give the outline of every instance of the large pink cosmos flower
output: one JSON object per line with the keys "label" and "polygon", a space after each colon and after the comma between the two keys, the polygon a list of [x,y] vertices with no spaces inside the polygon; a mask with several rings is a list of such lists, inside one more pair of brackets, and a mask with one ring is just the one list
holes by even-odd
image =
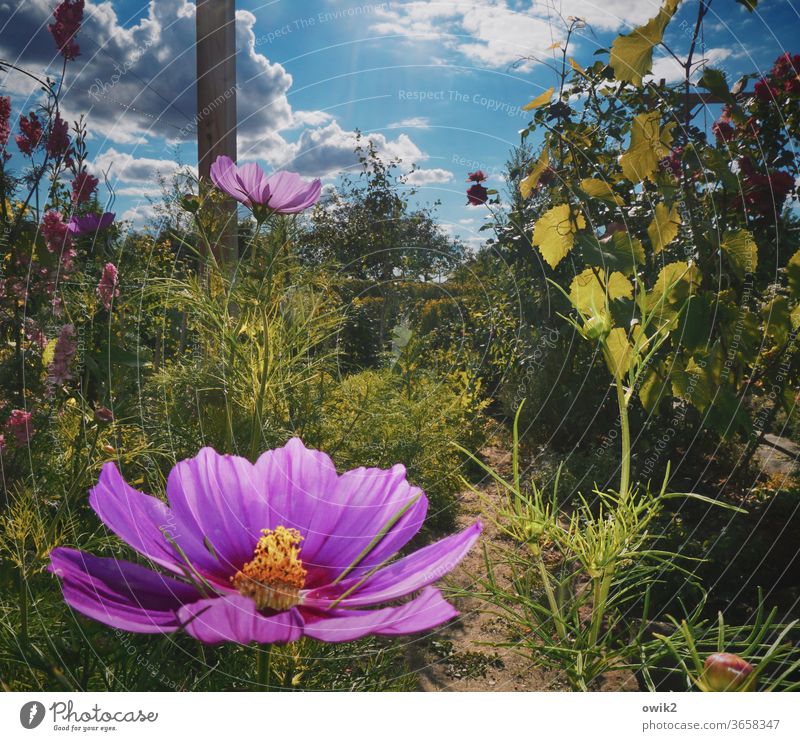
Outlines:
{"label": "large pink cosmos flower", "polygon": [[[61,577],[65,602],[84,615],[116,628],[138,633],[172,633],[182,628],[201,642],[284,643],[306,636],[328,642],[351,641],[370,634],[395,635],[428,630],[458,615],[431,584],[453,569],[475,542],[481,530],[481,522],[390,563],[391,558],[420,530],[429,504],[421,490],[408,485],[402,464],[387,470],[360,468],[338,475],[330,458],[292,438],[285,447],[263,453],[256,463],[203,448],[196,457],[180,462],[172,469],[167,482],[167,503],[129,487],[113,463],[107,463],[90,495],[90,505],[109,529],[170,576],[144,566],[61,547],[51,551],[50,571]],[[414,599],[376,609],[362,609],[396,601],[416,592]]]}
{"label": "large pink cosmos flower", "polygon": [[82,216],[73,215],[68,223],[67,228],[70,234],[76,237],[81,237],[90,234],[94,234],[108,228],[114,221],[116,215],[112,212],[106,212],[101,215],[94,213],[89,213]]}
{"label": "large pink cosmos flower", "polygon": [[319,178],[307,183],[298,174],[279,170],[268,177],[256,163],[249,163],[238,167],[228,156],[219,156],[212,165],[210,170],[211,178],[216,187],[254,211],[258,215],[264,215],[269,211],[285,214],[298,213],[312,206],[320,198],[321,184]]}

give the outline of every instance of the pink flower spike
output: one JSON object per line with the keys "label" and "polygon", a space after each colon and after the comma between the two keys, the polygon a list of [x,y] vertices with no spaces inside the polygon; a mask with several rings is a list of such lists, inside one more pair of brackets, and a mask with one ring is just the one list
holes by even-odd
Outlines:
{"label": "pink flower spike", "polygon": [[14,408],[11,412],[7,422],[7,429],[13,435],[18,446],[22,446],[26,445],[35,433],[32,421],[32,413]]}
{"label": "pink flower spike", "polygon": [[77,350],[77,345],[75,341],[75,327],[71,324],[67,324],[61,327],[55,346],[52,361],[48,370],[47,383],[51,390],[58,386],[62,386],[72,378],[70,366]]}
{"label": "pink flower spike", "polygon": [[64,0],[55,8],[54,15],[55,22],[48,25],[48,29],[52,35],[58,47],[59,51],[66,60],[74,60],[80,53],[80,49],[74,38],[80,28],[82,22],[84,9],[84,0]]}
{"label": "pink flower spike", "polygon": [[87,172],[83,169],[76,177],[72,185],[72,199],[73,203],[81,203],[89,201],[93,195],[99,183],[98,179]]}
{"label": "pink flower spike", "polygon": [[96,292],[106,310],[110,311],[113,299],[119,296],[120,292],[118,286],[118,271],[114,264],[108,262],[104,268],[103,273],[97,287]]}

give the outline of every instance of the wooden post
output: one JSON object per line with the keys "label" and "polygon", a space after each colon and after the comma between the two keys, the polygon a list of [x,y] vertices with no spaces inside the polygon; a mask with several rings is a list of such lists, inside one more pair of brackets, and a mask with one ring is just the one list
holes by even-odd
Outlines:
{"label": "wooden post", "polygon": [[[210,167],[218,155],[228,155],[235,163],[237,155],[236,126],[236,63],[235,0],[196,0],[197,117],[198,173],[202,183],[210,183]],[[229,271],[233,270],[238,259],[236,202],[228,198],[220,210],[220,218],[223,228],[217,245],[213,246],[217,261]]]}

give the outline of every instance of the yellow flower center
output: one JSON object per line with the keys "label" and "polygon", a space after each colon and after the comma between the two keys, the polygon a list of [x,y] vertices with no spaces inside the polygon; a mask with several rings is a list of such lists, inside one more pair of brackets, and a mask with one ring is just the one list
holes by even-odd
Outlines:
{"label": "yellow flower center", "polygon": [[255,549],[253,559],[245,564],[230,580],[239,593],[254,600],[259,610],[268,609],[279,611],[288,609],[300,602],[300,590],[304,585],[307,572],[299,558],[302,537],[297,530],[279,526],[274,530],[264,529]]}

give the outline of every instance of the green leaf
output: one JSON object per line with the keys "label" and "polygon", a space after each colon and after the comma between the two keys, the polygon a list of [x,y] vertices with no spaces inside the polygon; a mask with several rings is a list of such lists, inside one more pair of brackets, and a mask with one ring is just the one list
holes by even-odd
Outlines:
{"label": "green leaf", "polygon": [[652,71],[652,60],[654,47],[661,42],[665,28],[673,16],[681,0],[666,0],[664,4],[656,17],[651,19],[643,26],[636,28],[629,34],[617,36],[611,46],[610,64],[617,80],[629,82],[637,86],[641,86],[643,77]]}
{"label": "green leaf", "polygon": [[728,85],[725,75],[721,70],[706,67],[698,83],[698,85],[706,89],[720,100],[735,106],[737,101],[730,91]]}
{"label": "green leaf", "polygon": [[533,245],[538,247],[545,261],[554,269],[569,252],[573,246],[577,230],[585,228],[585,218],[578,212],[573,212],[569,204],[561,204],[550,209],[541,216],[534,226]]}
{"label": "green leaf", "polygon": [[578,236],[578,240],[584,260],[588,265],[602,268],[609,271],[618,271],[628,276],[635,271],[637,265],[644,264],[645,254],[643,246],[640,240],[632,236],[627,232],[616,232],[610,236],[599,240],[594,234],[582,234]]}
{"label": "green leaf", "polygon": [[751,12],[755,10],[758,4],[758,0],[735,0],[740,4],[747,8],[747,10]]}
{"label": "green leaf", "polygon": [[656,255],[673,241],[678,235],[681,219],[676,202],[669,211],[664,203],[658,203],[655,208],[655,215],[653,220],[648,227],[647,232]]}
{"label": "green leaf", "polygon": [[701,412],[705,411],[711,402],[714,391],[703,366],[697,363],[694,358],[689,358],[685,368],[681,369],[679,365],[674,366],[671,372],[672,388],[673,395],[690,403]]}
{"label": "green leaf", "polygon": [[134,368],[143,368],[152,366],[151,354],[149,350],[144,350],[137,353],[131,352],[120,347],[116,346],[112,346],[108,352],[108,357],[113,364]]}
{"label": "green leaf", "polygon": [[620,163],[624,176],[633,183],[637,183],[647,178],[651,178],[658,170],[659,162],[670,154],[670,150],[667,145],[670,127],[665,127],[663,133],[660,128],[660,114],[657,110],[636,115],[632,123],[629,149],[620,158]]}
{"label": "green leaf", "polygon": [[594,178],[587,178],[580,181],[580,189],[589,196],[614,205],[622,205],[624,202],[620,196],[614,193],[611,186],[608,182]]}
{"label": "green leaf", "polygon": [[764,306],[761,311],[764,324],[763,329],[763,333],[773,338],[775,344],[782,347],[787,341],[792,328],[789,300],[783,296],[776,296],[773,300]]}
{"label": "green leaf", "polygon": [[739,431],[748,434],[752,431],[752,422],[742,400],[728,388],[720,388],[706,411],[705,424],[719,434],[724,439],[730,439]]}
{"label": "green leaf", "polygon": [[549,103],[552,97],[554,91],[554,87],[550,87],[523,107],[523,110],[528,111],[538,108]]}
{"label": "green leaf", "polygon": [[745,274],[754,272],[757,268],[758,258],[758,248],[751,234],[747,230],[741,229],[734,232],[730,232],[724,236],[720,246],[722,250],[727,256],[734,272],[739,278],[743,278]]}
{"label": "green leaf", "polygon": [[663,367],[661,363],[651,363],[645,371],[643,375],[643,379],[639,387],[639,399],[648,415],[657,413],[659,403],[669,388],[667,380],[665,376]]}
{"label": "green leaf", "polygon": [[669,326],[671,329],[677,327],[677,318],[684,304],[696,291],[701,279],[699,271],[695,267],[679,261],[665,265],[660,272],[651,291],[640,299],[643,309],[659,327]]}
{"label": "green leaf", "polygon": [[790,259],[786,267],[789,288],[791,296],[795,298],[800,298],[800,251],[798,249]]}

